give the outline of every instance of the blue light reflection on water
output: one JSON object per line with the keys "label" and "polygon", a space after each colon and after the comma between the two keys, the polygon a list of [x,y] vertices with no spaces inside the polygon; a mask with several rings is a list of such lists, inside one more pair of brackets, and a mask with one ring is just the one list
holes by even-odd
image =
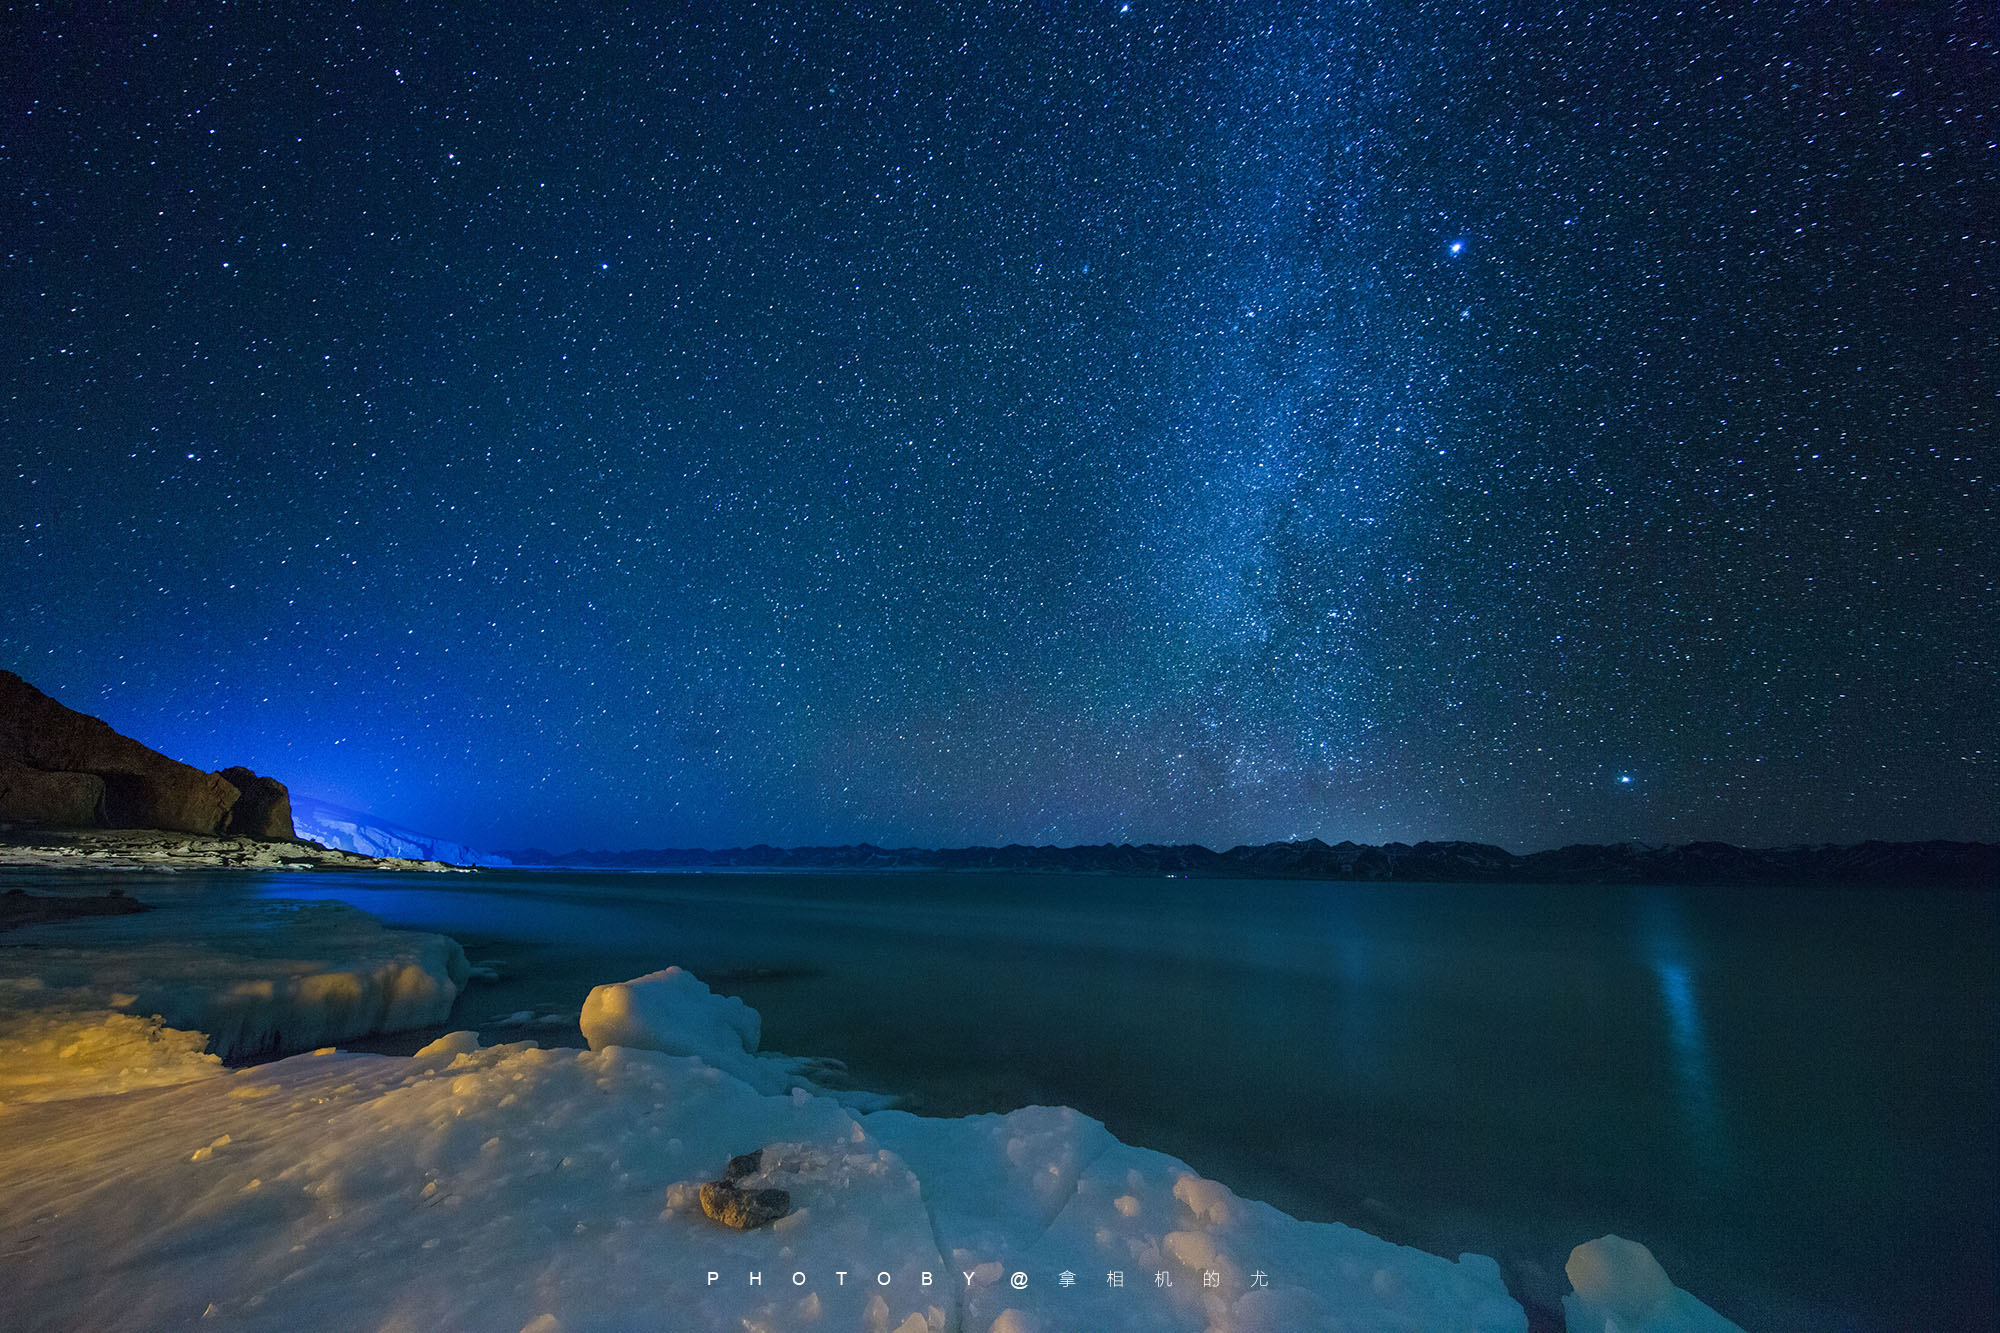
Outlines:
{"label": "blue light reflection on water", "polygon": [[1671,889],[1649,889],[1638,899],[1641,949],[1655,975],[1664,1016],[1683,1131],[1698,1178],[1711,1187],[1730,1169],[1729,1148],[1720,1107],[1712,1053],[1704,1022],[1698,988],[1699,974],[1678,899]]}

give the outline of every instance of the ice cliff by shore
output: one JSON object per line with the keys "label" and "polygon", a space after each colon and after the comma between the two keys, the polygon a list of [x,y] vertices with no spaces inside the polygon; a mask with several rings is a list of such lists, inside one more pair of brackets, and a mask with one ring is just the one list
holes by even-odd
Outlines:
{"label": "ice cliff by shore", "polygon": [[297,836],[329,847],[363,855],[443,862],[458,866],[506,867],[513,864],[504,857],[489,854],[457,842],[410,830],[360,812],[296,793],[291,800],[292,817]]}
{"label": "ice cliff by shore", "polygon": [[252,902],[219,905],[172,904],[151,912],[25,927],[0,936],[0,1104],[117,1091],[214,1073],[221,1061],[309,1049],[342,1040],[442,1023],[467,982],[470,970],[460,946],[445,936],[386,929],[366,914],[340,903]]}

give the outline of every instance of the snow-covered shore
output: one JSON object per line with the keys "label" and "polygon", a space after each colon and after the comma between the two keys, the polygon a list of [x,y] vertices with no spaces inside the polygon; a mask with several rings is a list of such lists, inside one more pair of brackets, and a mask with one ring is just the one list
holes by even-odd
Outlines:
{"label": "snow-covered shore", "polygon": [[[359,913],[284,907],[256,922],[221,914],[190,937],[182,912],[60,923],[0,935],[0,1055],[0,1254],[6,1255],[11,1327],[108,1329],[177,1326],[204,1318],[254,1328],[857,1329],[880,1333],[1022,1333],[1026,1330],[1523,1330],[1527,1322],[1490,1258],[1447,1260],[1335,1224],[1302,1222],[1204,1179],[1175,1158],[1126,1144],[1074,1109],[1047,1106],[953,1120],[918,1117],[815,1084],[813,1063],[759,1050],[757,1014],[677,968],[594,990],[580,1020],[591,1050],[538,1050],[532,1042],[481,1048],[472,1032],[451,1033],[409,1058],[317,1051],[231,1072],[204,1050],[201,1023],[291,1050],[363,1020],[380,1030],[441,1022],[465,977],[463,955],[443,938],[383,930]],[[1626,1249],[1585,1250],[1571,1327],[1654,1332],[1730,1328]],[[760,1151],[757,1184],[784,1188],[786,1215],[751,1231],[712,1222],[698,1196],[734,1157]]]}
{"label": "snow-covered shore", "polygon": [[470,867],[441,861],[362,855],[306,841],[199,835],[143,829],[96,829],[62,830],[14,828],[0,830],[0,868],[68,870],[340,870],[462,872]]}

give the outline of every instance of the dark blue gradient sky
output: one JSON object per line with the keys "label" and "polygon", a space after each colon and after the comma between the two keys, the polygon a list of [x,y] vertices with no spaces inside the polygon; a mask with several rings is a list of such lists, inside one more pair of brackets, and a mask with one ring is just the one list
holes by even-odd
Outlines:
{"label": "dark blue gradient sky", "polygon": [[809,7],[184,5],[29,7],[5,25],[1,660],[62,699],[193,763],[248,763],[308,792],[484,846],[1472,837],[1522,849],[1570,841],[1996,836],[1995,237],[2000,43],[1987,5],[1109,4],[806,12]]}

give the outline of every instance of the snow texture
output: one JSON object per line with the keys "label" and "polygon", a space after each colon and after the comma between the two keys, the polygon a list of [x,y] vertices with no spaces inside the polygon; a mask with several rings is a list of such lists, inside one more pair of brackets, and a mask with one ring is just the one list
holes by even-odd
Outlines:
{"label": "snow texture", "polygon": [[[9,1327],[131,1329],[184,1326],[204,1318],[232,1327],[595,1329],[866,1330],[870,1333],[1021,1333],[1025,1330],[1525,1330],[1492,1261],[1468,1256],[1457,1263],[1245,1201],[1168,1156],[1121,1144],[1097,1122],[1064,1107],[949,1120],[859,1110],[813,1088],[785,1058],[759,1052],[756,1012],[671,969],[595,992],[582,1020],[595,1050],[542,1050],[528,1042],[481,1049],[474,1033],[454,1032],[408,1058],[316,1052],[229,1073],[187,1046],[187,1034],[105,1028],[105,1061],[161,1045],[190,1081],[79,1102],[18,1102],[0,1109],[0,1253],[7,1256]],[[293,910],[256,927],[292,940],[256,971],[295,1006],[254,1026],[289,1033],[327,1022],[276,958],[333,953],[307,945],[371,940],[346,913]],[[248,1028],[229,1001],[243,973],[213,961],[233,926],[228,916],[197,929],[180,965],[165,951],[130,974],[168,975],[183,1007]],[[793,1211],[773,1224],[739,1233],[702,1216],[698,1188],[748,1150],[763,1149],[759,1180],[788,1190]],[[88,970],[115,961],[104,940],[43,949],[55,975],[35,979],[55,1021]],[[382,941],[340,976],[388,974],[386,1008],[428,945]],[[125,944],[147,955],[161,936],[142,933]],[[216,992],[197,1003],[198,975]]]}
{"label": "snow texture", "polygon": [[[1117,1141],[1101,1124],[1068,1107],[1032,1107],[1006,1114],[937,1121],[888,1110],[864,1118],[865,1127],[917,1171],[955,1273],[975,1275],[964,1291],[965,1328],[1286,1330],[1309,1329],[1526,1329],[1524,1313],[1506,1293],[1497,1263],[1482,1256],[1464,1256],[1456,1263],[1336,1224],[1304,1223],[1262,1203],[1244,1200],[1173,1158]],[[1010,1283],[1014,1270],[1032,1275],[1023,1290]],[[1057,1285],[1062,1271],[1075,1273],[1074,1288]]]}
{"label": "snow texture", "polygon": [[[616,1047],[582,1052],[515,1044],[480,1050],[472,1033],[453,1033],[410,1058],[323,1053],[94,1104],[86,1121],[59,1105],[15,1108],[0,1143],[0,1235],[21,1328],[182,1326],[204,1316],[239,1327],[507,1328],[854,1329],[917,1333],[949,1329],[1525,1329],[1490,1260],[1451,1262],[1338,1227],[1302,1223],[1236,1197],[1164,1155],[1127,1147],[1077,1112],[1044,1108],[950,1122],[887,1112],[859,1117],[824,1095],[765,1095],[700,1058]],[[764,1147],[766,1174],[791,1192],[795,1211],[768,1228],[736,1233],[703,1218],[694,1193],[734,1155]],[[1106,1267],[1126,1269],[1123,1289],[1107,1286]],[[1202,1270],[1218,1270],[1225,1286],[1203,1289]],[[1271,1287],[1250,1288],[1249,1273],[1269,1270]],[[1080,1276],[1074,1289],[1056,1285],[1063,1268]]]}
{"label": "snow texture", "polygon": [[340,903],[253,901],[218,904],[171,903],[138,915],[86,919],[9,931],[0,941],[0,1088],[17,1098],[61,1095],[63,1067],[98,1070],[97,1082],[130,1087],[118,1074],[120,1051],[129,1047],[136,1076],[159,1082],[198,1067],[175,1032],[207,1034],[207,1051],[225,1060],[313,1048],[361,1036],[441,1024],[468,979],[468,965],[458,943],[439,935],[389,930],[361,911]]}
{"label": "snow texture", "polygon": [[1574,1290],[1564,1300],[1567,1333],[1744,1333],[1739,1327],[1673,1283],[1646,1246],[1611,1234],[1575,1247],[1564,1268]]}
{"label": "snow texture", "polygon": [[330,847],[369,856],[437,861],[456,866],[508,867],[513,863],[505,858],[476,850],[463,844],[402,828],[363,813],[294,793],[291,800],[295,836]]}
{"label": "snow texture", "polygon": [[[222,1073],[220,1057],[207,1053],[207,1034],[169,1028],[158,1019],[105,1009],[71,1008],[58,996],[36,994],[32,987],[0,988],[0,1112],[10,1103],[71,1099],[181,1083]],[[54,1001],[48,1009],[33,1007],[38,998]]]}

